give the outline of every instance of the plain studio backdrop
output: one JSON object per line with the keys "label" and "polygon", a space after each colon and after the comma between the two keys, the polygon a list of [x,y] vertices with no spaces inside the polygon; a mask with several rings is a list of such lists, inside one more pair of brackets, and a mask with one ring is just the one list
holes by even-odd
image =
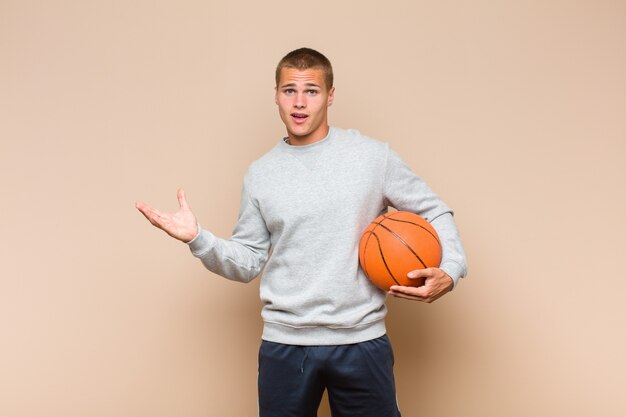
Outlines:
{"label": "plain studio backdrop", "polygon": [[[624,264],[626,249],[626,4],[622,1],[323,1],[304,3],[269,1],[0,1],[0,16],[0,415],[10,417],[256,416],[257,353],[262,328],[257,280],[248,285],[230,282],[206,271],[185,246],[152,227],[133,206],[138,199],[169,211],[177,209],[176,189],[183,186],[202,226],[228,238],[237,217],[242,178],[248,164],[271,148],[285,133],[273,100],[274,66],[286,52],[305,45],[324,52],[335,66],[337,91],[329,122],[387,142],[454,209],[469,260],[469,275],[455,291],[430,306],[389,298],[388,330],[395,347],[399,404],[404,416],[458,417],[616,417],[626,415],[626,320]],[[330,415],[324,403],[319,416]]]}

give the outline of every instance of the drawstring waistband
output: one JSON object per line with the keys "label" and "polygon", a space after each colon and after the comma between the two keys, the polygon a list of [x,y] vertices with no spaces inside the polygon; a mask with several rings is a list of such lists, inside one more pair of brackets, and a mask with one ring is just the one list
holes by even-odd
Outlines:
{"label": "drawstring waistband", "polygon": [[304,373],[304,364],[308,356],[308,347],[304,347],[304,355],[301,364],[301,370],[300,368],[301,373]]}

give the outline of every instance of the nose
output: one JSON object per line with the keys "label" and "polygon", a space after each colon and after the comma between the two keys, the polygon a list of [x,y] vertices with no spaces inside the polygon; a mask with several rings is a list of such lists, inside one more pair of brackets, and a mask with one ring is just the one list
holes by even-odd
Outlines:
{"label": "nose", "polygon": [[296,96],[294,103],[294,107],[297,108],[302,109],[306,107],[306,99],[305,94],[301,93],[298,93]]}

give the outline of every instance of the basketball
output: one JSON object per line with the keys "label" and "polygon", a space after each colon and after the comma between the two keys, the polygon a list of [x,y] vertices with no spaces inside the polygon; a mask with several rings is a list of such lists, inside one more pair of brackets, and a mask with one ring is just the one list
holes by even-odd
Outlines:
{"label": "basketball", "polygon": [[423,218],[416,214],[404,211],[393,211],[377,217],[365,230],[360,240],[359,249],[359,263],[365,274],[373,284],[384,290],[389,290],[391,285],[414,286],[420,286],[424,284],[424,280],[411,279],[407,277],[407,273],[413,270],[439,266],[441,261],[441,246],[438,235],[432,226]]}

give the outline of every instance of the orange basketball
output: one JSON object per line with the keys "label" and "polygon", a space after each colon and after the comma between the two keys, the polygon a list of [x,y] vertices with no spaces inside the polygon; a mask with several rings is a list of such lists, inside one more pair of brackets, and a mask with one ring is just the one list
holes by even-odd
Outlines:
{"label": "orange basketball", "polygon": [[378,287],[387,291],[391,285],[414,286],[423,285],[424,281],[407,278],[407,273],[413,270],[439,266],[441,261],[441,246],[438,235],[432,226],[422,217],[413,213],[402,211],[393,211],[380,216],[371,223],[362,235],[359,246],[359,260],[361,267],[369,279]]}

